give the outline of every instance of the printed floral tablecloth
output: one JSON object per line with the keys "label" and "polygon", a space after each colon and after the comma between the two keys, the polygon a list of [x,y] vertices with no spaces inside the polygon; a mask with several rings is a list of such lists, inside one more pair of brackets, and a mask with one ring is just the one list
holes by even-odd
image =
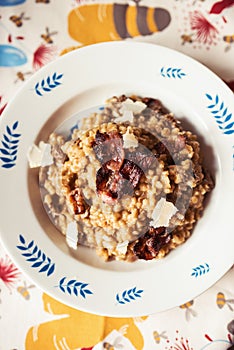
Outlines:
{"label": "printed floral tablecloth", "polygon": [[[195,58],[206,65],[232,86],[234,79],[234,0],[215,1],[211,0],[137,0],[133,1],[87,0],[0,0],[0,118],[5,107],[17,90],[35,71],[60,55],[83,46],[96,42],[115,40],[137,40],[151,42],[177,49]],[[155,349],[164,350],[226,350],[234,344],[234,277],[234,267],[214,286],[197,298],[169,311],[139,318],[113,318],[93,315],[76,310],[62,304],[48,296],[39,289],[21,272],[14,266],[3,247],[0,245],[0,350],[69,350],[95,350],[99,349],[118,350],[151,350]],[[156,13],[153,21],[152,12]]]}

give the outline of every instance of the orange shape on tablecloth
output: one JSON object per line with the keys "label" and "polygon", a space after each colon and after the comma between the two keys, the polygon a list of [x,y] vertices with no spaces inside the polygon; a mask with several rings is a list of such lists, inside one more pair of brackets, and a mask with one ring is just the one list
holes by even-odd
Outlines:
{"label": "orange shape on tablecloth", "polygon": [[82,44],[87,45],[99,42],[118,40],[140,36],[144,36],[164,30],[169,24],[171,20],[170,12],[163,8],[154,8],[143,6],[137,6],[125,4],[109,3],[111,4],[96,4],[82,5],[72,10],[68,16],[68,30],[71,37]]}
{"label": "orange shape on tablecloth", "polygon": [[50,314],[61,315],[61,319],[43,323],[30,328],[27,334],[25,344],[25,350],[45,350],[62,349],[66,348],[73,349],[89,347],[93,346],[104,339],[108,334],[114,330],[119,330],[125,326],[126,332],[124,335],[132,344],[138,350],[143,349],[144,342],[143,337],[135,323],[133,318],[114,318],[95,315],[80,311],[65,305],[45,294],[43,294],[43,298],[44,310]]}

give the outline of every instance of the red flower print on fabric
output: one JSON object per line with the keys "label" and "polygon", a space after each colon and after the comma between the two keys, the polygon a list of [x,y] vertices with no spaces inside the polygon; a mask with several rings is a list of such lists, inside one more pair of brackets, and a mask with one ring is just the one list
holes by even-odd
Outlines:
{"label": "red flower print on fabric", "polygon": [[0,261],[0,278],[4,283],[7,287],[12,287],[13,285],[19,277],[20,276],[20,272],[10,260],[7,256],[5,259],[1,258]]}
{"label": "red flower print on fabric", "polygon": [[218,33],[218,31],[204,16],[200,11],[195,11],[191,13],[190,14],[190,18],[191,30],[195,30],[197,39],[199,42],[207,44],[212,44]]}
{"label": "red flower print on fabric", "polygon": [[50,47],[43,44],[39,46],[34,53],[33,58],[33,68],[36,70],[40,68],[45,65],[53,59],[55,52],[55,48],[50,46]]}

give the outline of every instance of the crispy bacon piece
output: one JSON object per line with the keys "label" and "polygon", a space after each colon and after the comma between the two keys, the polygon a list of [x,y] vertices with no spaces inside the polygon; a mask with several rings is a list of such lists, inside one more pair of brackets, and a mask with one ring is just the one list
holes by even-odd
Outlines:
{"label": "crispy bacon piece", "polygon": [[140,167],[132,161],[124,158],[125,154],[123,147],[123,140],[120,133],[113,131],[108,134],[97,131],[93,145],[93,148],[97,158],[103,166],[98,171],[96,177],[96,184],[97,192],[105,203],[114,204],[116,200],[125,194],[132,194],[134,190],[137,186],[143,173]]}
{"label": "crispy bacon piece", "polygon": [[144,174],[142,169],[136,164],[134,162],[127,159],[124,159],[123,165],[122,166],[120,170],[120,174],[121,174],[123,178],[129,181],[131,186],[134,190],[136,188],[139,182],[142,175]]}
{"label": "crispy bacon piece", "polygon": [[98,130],[95,136],[95,140],[93,144],[93,148],[97,158],[100,162],[102,165],[110,160],[112,160],[116,162],[115,166],[116,168],[120,168],[123,162],[124,157],[123,140],[121,134],[117,132],[113,131],[109,133],[102,133]]}
{"label": "crispy bacon piece", "polygon": [[164,107],[160,101],[160,100],[152,98],[150,98],[146,97],[142,99],[142,102],[146,104],[148,108],[156,112],[162,113],[163,114],[167,113],[167,109]]}
{"label": "crispy bacon piece", "polygon": [[140,237],[136,243],[133,248],[134,254],[139,258],[137,259],[151,260],[155,258],[158,254],[160,250],[164,245],[168,244],[171,239],[171,238],[170,234],[168,234],[165,227],[161,227],[157,228],[150,227],[148,231],[141,237]]}
{"label": "crispy bacon piece", "polygon": [[112,160],[104,164],[98,171],[96,177],[96,184],[97,192],[101,197],[103,201],[108,204],[115,204],[116,200],[121,197],[125,194],[132,194],[134,190],[137,186],[143,173],[143,172],[136,164],[131,161],[125,159],[122,166],[120,170],[113,170]]}
{"label": "crispy bacon piece", "polygon": [[118,197],[118,182],[116,177],[115,179],[115,173],[113,170],[109,169],[107,164],[105,164],[97,171],[96,178],[96,186],[98,195],[100,195],[104,203],[113,204]]}
{"label": "crispy bacon piece", "polygon": [[155,158],[151,151],[142,145],[141,145],[136,148],[135,152],[128,152],[126,155],[126,159],[128,159],[133,162],[144,171],[148,169],[152,166],[155,161]]}
{"label": "crispy bacon piece", "polygon": [[[133,152],[123,149],[123,142],[122,135],[115,131],[108,133],[102,133],[98,130],[97,132],[92,146],[97,158],[103,166],[97,171],[96,178],[96,187],[98,195],[102,198],[103,202],[110,204],[114,204],[118,198],[120,198],[125,194],[133,194],[134,190],[138,185],[141,178],[146,170],[150,168],[156,160],[155,156],[145,146],[141,145]],[[155,152],[158,153],[166,152],[166,147],[160,142],[157,144],[163,146],[157,152],[157,146]]]}

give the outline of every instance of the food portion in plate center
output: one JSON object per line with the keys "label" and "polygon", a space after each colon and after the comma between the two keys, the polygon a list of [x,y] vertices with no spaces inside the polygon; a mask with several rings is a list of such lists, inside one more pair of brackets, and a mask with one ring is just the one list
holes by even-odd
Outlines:
{"label": "food portion in plate center", "polygon": [[183,129],[179,121],[174,118],[173,114],[167,111],[159,100],[151,98],[142,98],[138,96],[127,97],[123,95],[109,99],[103,109],[82,119],[78,128],[73,128],[68,138],[56,133],[51,134],[48,141],[54,161],[51,165],[40,167],[40,184],[42,199],[47,212],[55,225],[66,237],[67,243],[74,249],[81,244],[96,249],[98,255],[108,261],[112,259],[130,261],[138,259],[150,260],[163,257],[173,249],[182,244],[192,233],[194,226],[203,213],[205,196],[214,186],[214,182],[203,166],[199,143],[195,134]]}

